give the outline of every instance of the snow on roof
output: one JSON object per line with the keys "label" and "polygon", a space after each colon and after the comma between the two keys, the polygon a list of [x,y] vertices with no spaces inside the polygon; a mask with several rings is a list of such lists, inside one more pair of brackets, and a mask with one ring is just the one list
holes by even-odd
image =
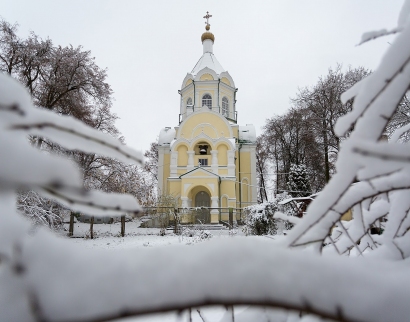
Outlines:
{"label": "snow on roof", "polygon": [[255,128],[252,124],[248,124],[245,126],[239,126],[239,142],[242,143],[256,143],[256,132]]}
{"label": "snow on roof", "polygon": [[216,74],[220,75],[219,74],[225,71],[221,65],[218,61],[213,53],[207,52],[206,51],[201,57],[193,69],[191,73],[191,74],[196,75],[203,69],[206,67],[213,70]]}
{"label": "snow on roof", "polygon": [[277,203],[280,205],[284,205],[294,200],[292,199],[294,198],[290,198],[288,199],[283,200]]}
{"label": "snow on roof", "polygon": [[159,135],[158,144],[158,145],[171,144],[171,143],[174,139],[176,135],[176,130],[169,127],[165,127],[163,130],[162,128]]}
{"label": "snow on roof", "polygon": [[295,197],[287,199],[284,200],[278,203],[280,205],[284,205],[292,201],[301,201],[310,200],[314,200],[318,193],[305,197]]}

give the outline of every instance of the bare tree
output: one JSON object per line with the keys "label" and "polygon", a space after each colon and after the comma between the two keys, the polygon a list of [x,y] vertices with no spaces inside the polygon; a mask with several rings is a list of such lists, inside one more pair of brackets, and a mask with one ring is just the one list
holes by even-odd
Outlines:
{"label": "bare tree", "polygon": [[[402,128],[408,124],[410,124],[410,102],[408,94],[406,94],[401,102],[398,107],[398,108],[386,127],[386,133],[390,138],[395,132],[395,131]],[[400,136],[400,140],[407,143],[410,139],[410,135],[408,131],[404,131]]]}
{"label": "bare tree", "polygon": [[21,52],[22,42],[16,34],[17,29],[18,25],[16,24],[12,25],[4,20],[0,20],[0,70],[7,73],[11,75],[17,67],[19,67],[21,63]]}
{"label": "bare tree", "polygon": [[259,191],[258,197],[258,201],[262,203],[265,201],[268,201],[267,189],[266,180],[267,173],[269,169],[269,163],[268,165],[269,159],[268,157],[269,153],[268,146],[265,144],[267,143],[263,136],[258,136],[256,144],[256,160],[257,176]]}
{"label": "bare tree", "polygon": [[328,182],[334,170],[333,166],[340,148],[340,143],[342,139],[337,136],[334,129],[337,119],[352,110],[352,100],[343,105],[340,99],[342,93],[369,74],[369,71],[361,67],[354,69],[350,68],[345,72],[342,71],[342,65],[337,65],[335,69],[329,68],[327,76],[319,77],[318,83],[311,88],[305,88],[300,90],[293,102],[296,107],[306,109],[309,114],[311,130],[315,132],[316,140],[321,146],[324,169],[325,181]]}
{"label": "bare tree", "polygon": [[[111,112],[112,100],[112,89],[106,81],[106,70],[97,66],[95,60],[90,51],[86,51],[80,46],[54,46],[50,39],[43,40],[33,32],[25,39],[17,37],[17,24],[12,25],[4,21],[0,21],[0,70],[4,71],[20,81],[28,90],[36,106],[42,109],[50,110],[61,115],[72,116],[95,129],[112,136],[121,142],[125,142],[115,124],[117,116]],[[82,170],[84,186],[87,190],[93,188],[108,192],[130,192],[143,204],[152,202],[156,197],[153,188],[155,184],[141,169],[126,165],[116,160],[94,153],[85,153],[80,151],[68,150],[53,142],[50,138],[37,135],[31,137],[30,141],[43,151],[68,157],[76,162]],[[21,195],[19,199],[20,205],[19,209],[30,217],[41,213],[35,210],[45,209],[37,222],[44,222],[43,218],[50,214],[49,221],[54,220],[58,207],[54,207],[52,212],[48,211],[44,205],[55,204],[51,201],[40,197],[34,192]],[[155,167],[150,167],[153,172]]]}
{"label": "bare tree", "polygon": [[145,152],[144,155],[146,157],[146,161],[144,167],[144,168],[152,177],[155,182],[159,181],[158,180],[158,146],[157,142],[152,142],[150,146],[150,149]]}
{"label": "bare tree", "polygon": [[47,226],[53,230],[58,230],[62,229],[64,208],[61,205],[52,200],[43,197],[34,191],[30,190],[26,191],[19,191],[18,195],[17,204],[17,209],[23,214],[30,218],[35,224],[39,224]]}
{"label": "bare tree", "polygon": [[264,128],[262,139],[269,152],[268,154],[271,162],[274,166],[274,170],[277,174],[276,187],[277,193],[288,189],[287,183],[291,164],[305,164],[307,165],[311,188],[317,190],[324,186],[323,171],[323,167],[320,158],[320,148],[316,140],[315,134],[312,128],[310,116],[306,110],[293,108],[288,111],[284,116],[275,116],[268,120]]}
{"label": "bare tree", "polygon": [[292,101],[293,105],[286,114],[268,119],[264,128],[264,132],[261,138],[269,148],[269,158],[274,166],[274,170],[277,174],[276,185],[277,192],[288,190],[289,175],[291,164],[299,165],[304,164],[307,170],[310,186],[313,192],[321,190],[329,180],[331,176],[335,171],[335,164],[341,142],[349,133],[344,137],[338,137],[333,129],[337,119],[352,110],[352,100],[343,105],[339,97],[342,93],[369,74],[367,70],[361,67],[355,69],[349,68],[346,72],[342,71],[341,65],[337,65],[336,69],[329,69],[328,75],[319,78],[318,83],[311,88],[302,88]]}

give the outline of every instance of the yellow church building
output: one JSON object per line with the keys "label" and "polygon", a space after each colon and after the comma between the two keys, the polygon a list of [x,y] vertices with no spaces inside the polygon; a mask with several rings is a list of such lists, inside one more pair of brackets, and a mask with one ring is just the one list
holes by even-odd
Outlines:
{"label": "yellow church building", "polygon": [[180,102],[179,125],[173,127],[166,127],[160,131],[158,142],[159,161],[158,166],[158,195],[168,195],[176,197],[181,208],[201,207],[209,208],[210,215],[207,220],[211,224],[228,219],[227,209],[232,207],[237,214],[245,207],[257,203],[256,160],[255,150],[256,146],[256,134],[254,126],[250,124],[243,126],[237,125],[236,95],[238,90],[231,75],[220,64],[213,53],[213,48],[215,37],[210,31],[209,19],[211,16],[207,13],[206,31],[202,35],[203,54],[190,73],[186,75],[179,90]]}

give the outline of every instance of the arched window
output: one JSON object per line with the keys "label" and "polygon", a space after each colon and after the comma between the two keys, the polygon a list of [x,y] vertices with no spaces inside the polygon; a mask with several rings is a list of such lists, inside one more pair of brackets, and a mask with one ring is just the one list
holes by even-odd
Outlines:
{"label": "arched window", "polygon": [[205,107],[212,108],[212,99],[211,95],[207,94],[205,94],[204,96],[203,94],[202,101],[202,107],[207,106]]}
{"label": "arched window", "polygon": [[192,99],[190,96],[187,100],[186,106],[188,107],[192,107],[193,103],[192,105]]}
{"label": "arched window", "polygon": [[227,97],[223,97],[222,100],[222,113],[225,117],[229,117],[229,102]]}

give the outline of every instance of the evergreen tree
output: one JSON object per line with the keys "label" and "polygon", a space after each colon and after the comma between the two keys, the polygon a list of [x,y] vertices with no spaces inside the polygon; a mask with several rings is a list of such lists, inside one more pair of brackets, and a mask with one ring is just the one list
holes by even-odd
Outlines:
{"label": "evergreen tree", "polygon": [[311,194],[311,190],[308,177],[307,169],[304,164],[295,165],[297,164],[292,164],[290,168],[289,178],[287,183],[290,191],[290,194],[294,197],[303,197],[307,196]]}

